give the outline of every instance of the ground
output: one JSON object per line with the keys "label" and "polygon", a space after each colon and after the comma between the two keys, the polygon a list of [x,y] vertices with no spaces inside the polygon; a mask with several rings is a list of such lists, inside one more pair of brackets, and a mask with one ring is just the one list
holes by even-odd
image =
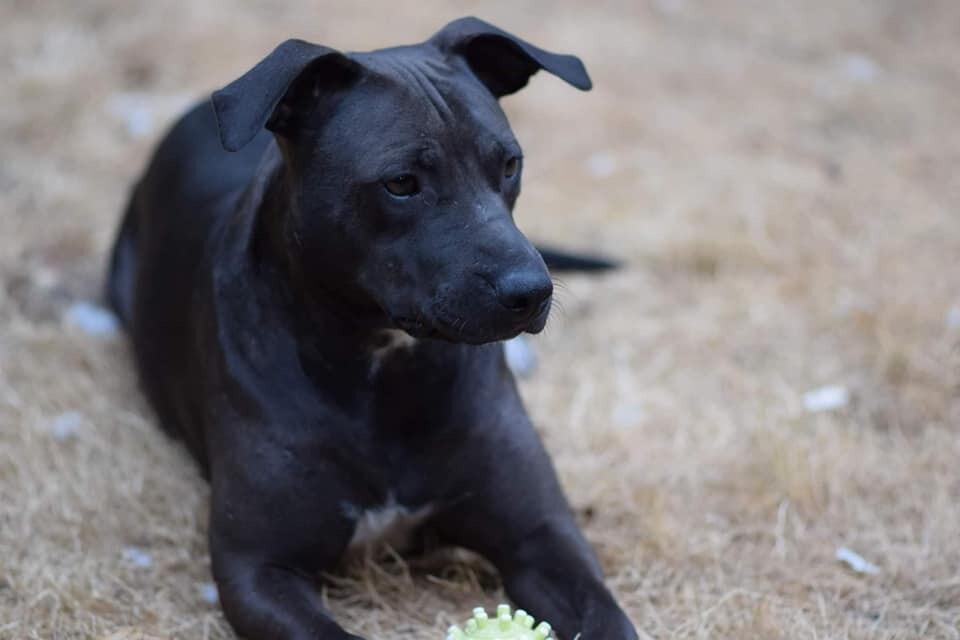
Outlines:
{"label": "ground", "polygon": [[[422,40],[449,19],[472,12],[548,48],[581,54],[594,78],[596,90],[584,95],[543,74],[504,103],[528,159],[518,221],[537,240],[617,255],[626,265],[612,276],[565,278],[549,330],[534,341],[541,367],[522,387],[532,414],[615,592],[646,638],[823,639],[960,639],[960,5],[954,1],[614,0],[591,3],[505,2],[156,2],[9,0],[0,7],[0,402],[0,639],[232,638],[210,592],[205,536],[207,488],[180,446],[162,435],[138,390],[125,338],[93,336],[63,319],[70,308],[99,296],[104,256],[128,190],[166,124],[184,104],[240,74],[281,39],[294,35],[349,50]],[[345,626],[369,638],[441,637],[446,625],[502,598],[494,575],[474,559],[458,556],[428,564],[397,558],[359,558],[332,576],[322,595]],[[834,557],[845,546],[877,566],[878,573],[858,573]],[[831,407],[803,394],[834,386]]]}

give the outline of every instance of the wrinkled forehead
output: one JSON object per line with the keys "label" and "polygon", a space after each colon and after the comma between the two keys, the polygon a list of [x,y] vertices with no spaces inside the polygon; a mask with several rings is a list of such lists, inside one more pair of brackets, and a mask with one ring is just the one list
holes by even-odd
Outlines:
{"label": "wrinkled forehead", "polygon": [[350,55],[371,71],[382,106],[392,111],[394,126],[415,128],[424,136],[439,137],[450,134],[458,135],[463,128],[497,137],[513,138],[507,120],[496,99],[472,74],[465,65],[445,56],[438,50],[428,45],[413,45]]}

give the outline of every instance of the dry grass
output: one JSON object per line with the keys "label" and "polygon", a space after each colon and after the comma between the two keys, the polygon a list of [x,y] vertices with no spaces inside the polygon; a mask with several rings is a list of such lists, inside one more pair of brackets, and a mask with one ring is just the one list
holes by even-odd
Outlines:
{"label": "dry grass", "polygon": [[[9,0],[0,7],[0,140],[0,639],[231,638],[218,609],[200,596],[209,578],[204,544],[206,489],[182,450],[159,433],[136,388],[126,343],[73,332],[59,320],[66,305],[97,295],[105,250],[124,197],[161,127],[184,101],[232,78],[283,37],[294,35],[355,49],[421,39],[454,15],[477,13],[547,46],[582,54],[598,88],[581,96],[545,76],[506,103],[530,161],[519,217],[535,237],[573,246],[600,247],[630,260],[627,270],[598,280],[570,277],[560,297],[565,309],[538,343],[543,366],[524,392],[613,586],[647,638],[960,639],[960,330],[945,319],[960,300],[960,6],[954,0],[845,2],[626,0],[585,3],[428,1],[414,4],[294,2],[66,2]],[[469,559],[418,565],[359,560],[332,579],[324,595],[340,619],[369,638],[433,637],[476,602],[491,604],[500,598],[494,577]],[[116,93],[132,93],[152,108],[155,129],[134,138],[109,106]],[[842,410],[813,414],[803,411],[802,392],[827,384],[846,385],[853,400]],[[832,558],[838,545],[851,547],[882,568],[874,577],[854,574]],[[61,441],[48,434],[51,421],[67,410],[81,413],[78,433]],[[152,565],[140,568],[123,555],[129,546],[151,554]]]}

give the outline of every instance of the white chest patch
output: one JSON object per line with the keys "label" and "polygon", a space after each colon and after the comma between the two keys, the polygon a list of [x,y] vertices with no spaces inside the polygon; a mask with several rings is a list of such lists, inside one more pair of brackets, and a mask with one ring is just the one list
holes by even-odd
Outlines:
{"label": "white chest patch", "polygon": [[371,350],[370,371],[371,375],[375,374],[380,368],[383,361],[398,351],[411,349],[416,345],[417,340],[405,332],[397,329],[386,329],[381,332],[380,337],[382,342]]}
{"label": "white chest patch", "polygon": [[348,503],[343,506],[348,516],[356,519],[356,528],[348,547],[352,549],[366,547],[376,544],[384,544],[401,551],[408,544],[413,533],[434,510],[431,504],[412,510],[396,502],[395,496],[390,493],[385,504],[373,509],[362,510],[355,505]]}

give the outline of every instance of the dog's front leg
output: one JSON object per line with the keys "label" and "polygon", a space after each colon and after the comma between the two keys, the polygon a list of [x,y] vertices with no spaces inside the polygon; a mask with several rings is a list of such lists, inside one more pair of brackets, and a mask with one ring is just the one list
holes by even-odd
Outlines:
{"label": "dog's front leg", "polygon": [[604,584],[601,568],[592,550],[580,532],[560,486],[551,463],[517,399],[510,410],[502,411],[511,424],[490,425],[473,431],[451,463],[450,475],[463,468],[467,474],[456,474],[455,490],[462,498],[438,515],[437,522],[441,534],[448,540],[479,552],[497,567],[507,592],[516,604],[540,619],[548,619],[563,640],[574,640],[579,634],[583,640],[637,640],[636,630]]}
{"label": "dog's front leg", "polygon": [[342,629],[321,606],[314,579],[293,568],[275,564],[263,557],[238,555],[222,551],[212,551],[213,566],[222,607],[227,618],[239,636],[250,639],[289,640],[362,640]]}
{"label": "dog's front leg", "polygon": [[551,622],[563,640],[572,640],[579,634],[582,640],[635,640],[637,635],[632,625],[605,586],[599,569],[591,551],[581,536],[572,519],[565,515],[560,515],[544,521],[492,555],[490,559],[499,569],[506,591],[518,605]]}
{"label": "dog's front leg", "polygon": [[[542,514],[535,508],[526,513],[518,513],[513,507],[485,510],[478,500],[468,514],[462,511],[461,523],[471,531],[460,529],[455,537],[460,543],[481,553],[498,568],[507,593],[516,604],[536,617],[550,622],[563,640],[573,640],[579,635],[584,640],[636,640],[637,636],[633,626],[604,584],[600,567],[569,513]],[[499,499],[509,501],[512,496],[504,495]]]}
{"label": "dog's front leg", "polygon": [[351,497],[334,473],[312,474],[297,472],[299,467],[292,459],[279,457],[265,445],[256,449],[261,458],[236,467],[231,474],[214,474],[209,539],[213,573],[225,616],[239,636],[251,640],[362,640],[342,629],[322,606],[317,586],[320,573],[335,568],[352,535],[355,524],[344,515],[341,505]]}

